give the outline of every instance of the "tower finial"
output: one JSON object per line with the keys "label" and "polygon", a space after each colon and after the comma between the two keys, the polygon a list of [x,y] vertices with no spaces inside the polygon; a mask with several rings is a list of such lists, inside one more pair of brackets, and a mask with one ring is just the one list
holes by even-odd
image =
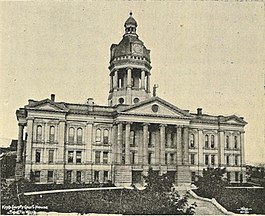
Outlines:
{"label": "tower finial", "polygon": [[131,10],[129,14],[131,17],[133,14]]}

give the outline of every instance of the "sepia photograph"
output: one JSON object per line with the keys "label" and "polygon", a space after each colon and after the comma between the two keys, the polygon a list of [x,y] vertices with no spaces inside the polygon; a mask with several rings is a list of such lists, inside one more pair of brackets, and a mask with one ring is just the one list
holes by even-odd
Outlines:
{"label": "sepia photograph", "polygon": [[0,100],[0,123],[1,215],[218,215],[251,214],[265,215],[265,12],[263,0],[160,0],[73,1],[23,1],[0,1]]}

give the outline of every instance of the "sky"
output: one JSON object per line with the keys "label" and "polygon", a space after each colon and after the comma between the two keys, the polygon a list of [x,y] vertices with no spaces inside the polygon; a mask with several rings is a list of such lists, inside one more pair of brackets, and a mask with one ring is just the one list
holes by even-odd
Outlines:
{"label": "sky", "polygon": [[248,123],[245,129],[246,163],[265,163],[264,122],[264,114],[263,102],[265,101],[264,90],[264,4],[260,2],[176,1],[75,1],[59,2],[53,1],[19,2],[11,1],[9,2],[0,2],[0,33],[1,37],[0,46],[1,98],[0,115],[0,145],[9,145],[11,139],[17,139],[18,128],[15,113],[17,109],[27,104],[28,99],[42,100],[54,93],[57,101],[84,103],[88,97],[93,97],[96,104],[103,105],[107,104],[109,85],[109,49],[112,43],[118,43],[124,33],[124,23],[131,10],[138,23],[137,33],[140,38],[151,51],[151,85],[158,84],[158,96],[180,108],[195,112],[198,107],[203,108],[203,113],[218,115],[234,115],[243,116]]}

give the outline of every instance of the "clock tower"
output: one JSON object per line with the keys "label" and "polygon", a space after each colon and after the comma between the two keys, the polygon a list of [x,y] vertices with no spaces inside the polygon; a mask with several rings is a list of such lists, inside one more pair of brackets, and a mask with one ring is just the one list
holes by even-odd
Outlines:
{"label": "clock tower", "polygon": [[109,65],[110,87],[108,102],[109,106],[112,106],[120,104],[129,105],[134,104],[147,99],[150,98],[150,78],[151,72],[150,50],[146,48],[143,42],[141,41],[136,33],[137,24],[136,20],[132,16],[131,12],[129,17],[124,24],[125,32],[121,41],[117,44],[112,44],[110,50],[110,67]]}

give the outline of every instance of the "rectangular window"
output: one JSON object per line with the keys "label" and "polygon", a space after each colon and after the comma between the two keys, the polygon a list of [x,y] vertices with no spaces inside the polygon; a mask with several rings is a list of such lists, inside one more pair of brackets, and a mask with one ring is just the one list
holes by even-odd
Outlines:
{"label": "rectangular window", "polygon": [[166,152],[165,155],[165,164],[168,164],[168,156]]}
{"label": "rectangular window", "polygon": [[175,154],[171,153],[170,156],[170,164],[174,164],[174,163],[175,159],[174,161],[175,157]]}
{"label": "rectangular window", "polygon": [[108,178],[109,172],[108,171],[104,171],[103,176],[103,180],[104,182],[108,182],[109,179]]}
{"label": "rectangular window", "polygon": [[123,161],[121,161],[123,165],[124,163],[125,165],[125,153],[123,153],[122,156],[121,160]]}
{"label": "rectangular window", "polygon": [[205,165],[209,165],[209,155],[205,155]]}
{"label": "rectangular window", "polygon": [[149,153],[148,156],[148,164],[151,164],[152,160],[152,153]]}
{"label": "rectangular window", "polygon": [[235,165],[238,165],[239,163],[239,156],[237,155],[235,155]]}
{"label": "rectangular window", "polygon": [[226,158],[226,163],[228,166],[230,162],[229,159],[229,155],[227,155]]}
{"label": "rectangular window", "polygon": [[108,152],[103,152],[103,164],[108,164]]}
{"label": "rectangular window", "polygon": [[191,165],[194,165],[195,163],[195,154],[191,154],[190,157],[191,161]]}
{"label": "rectangular window", "polygon": [[100,151],[96,151],[95,154],[95,162],[96,164],[100,164],[100,156],[101,152]]}
{"label": "rectangular window", "polygon": [[215,165],[215,155],[211,155],[211,165]]}
{"label": "rectangular window", "polygon": [[74,153],[73,151],[68,151],[68,163],[73,163],[73,159]]}
{"label": "rectangular window", "polygon": [[54,163],[54,150],[49,150],[48,161],[48,163]]}
{"label": "rectangular window", "polygon": [[72,171],[68,170],[66,174],[66,183],[71,183],[72,177]]}
{"label": "rectangular window", "polygon": [[76,171],[76,181],[77,183],[81,183],[81,178],[82,174],[81,171]]}
{"label": "rectangular window", "polygon": [[34,181],[36,182],[40,182],[40,171],[35,171],[34,174]]}
{"label": "rectangular window", "polygon": [[235,172],[235,181],[239,181],[239,172]]}
{"label": "rectangular window", "polygon": [[82,136],[81,135],[77,135],[77,144],[82,144]]}
{"label": "rectangular window", "polygon": [[99,182],[99,171],[94,171],[94,180],[95,182]]}
{"label": "rectangular window", "polygon": [[231,179],[231,175],[230,172],[227,172],[227,180],[229,183]]}
{"label": "rectangular window", "polygon": [[53,182],[53,171],[48,171],[48,177],[47,181],[49,182]]}
{"label": "rectangular window", "polygon": [[77,164],[81,164],[82,160],[82,151],[76,151],[76,162]]}
{"label": "rectangular window", "polygon": [[131,153],[131,161],[130,159],[131,163],[131,164],[135,164],[135,152],[131,152],[130,155]]}
{"label": "rectangular window", "polygon": [[40,150],[36,150],[35,161],[36,163],[40,163],[41,155],[41,151]]}

